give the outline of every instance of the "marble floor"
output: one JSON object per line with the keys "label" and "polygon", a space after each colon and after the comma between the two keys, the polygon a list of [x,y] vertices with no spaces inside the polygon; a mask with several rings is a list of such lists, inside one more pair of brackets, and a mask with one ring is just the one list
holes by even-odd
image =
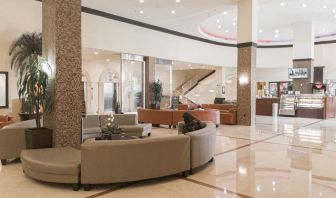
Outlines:
{"label": "marble floor", "polygon": [[[16,197],[45,198],[80,198],[99,198],[130,198],[134,197],[139,198],[210,198],[233,197],[248,198],[255,197],[268,198],[272,197],[293,198],[336,197],[336,119],[324,120],[280,117],[275,120],[271,117],[258,116],[256,125],[252,127],[242,126],[231,126],[223,125],[219,127],[217,132],[216,153],[215,161],[195,171],[193,175],[183,178],[173,176],[157,179],[132,183],[95,186],[89,193],[82,190],[75,192],[71,190],[71,186],[63,185],[42,183],[26,177],[22,172],[20,162],[13,162],[0,168],[0,197],[12,198]],[[153,137],[178,134],[176,130],[163,128],[157,128],[153,130]]]}

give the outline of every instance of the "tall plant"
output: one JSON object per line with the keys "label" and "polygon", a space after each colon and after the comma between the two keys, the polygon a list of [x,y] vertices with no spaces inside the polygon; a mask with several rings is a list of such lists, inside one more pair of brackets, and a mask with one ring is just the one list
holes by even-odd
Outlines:
{"label": "tall plant", "polygon": [[[21,72],[19,72],[21,67],[25,67],[25,65],[30,64],[29,61],[32,62],[37,62],[37,57],[42,55],[42,34],[40,33],[33,32],[31,33],[27,33],[23,34],[15,40],[12,43],[9,50],[9,54],[11,57],[11,68],[16,71],[20,76]],[[21,110],[25,112],[26,112],[27,109],[29,112],[30,117],[34,110],[33,109],[33,105],[31,99],[32,98],[27,97],[26,98],[22,98],[22,106]],[[36,60],[31,60],[34,59]]]}
{"label": "tall plant", "polygon": [[153,82],[151,87],[152,95],[152,103],[156,105],[157,106],[159,106],[161,102],[162,98],[162,93],[163,91],[162,86],[162,82],[159,80]]}
{"label": "tall plant", "polygon": [[48,88],[48,74],[45,70],[50,68],[47,63],[46,60],[37,54],[34,54],[27,58],[29,59],[19,68],[18,89],[18,93],[20,98],[29,98],[36,114],[36,124],[37,128],[41,128],[41,107],[44,112],[50,112],[52,109],[52,100],[49,93]]}

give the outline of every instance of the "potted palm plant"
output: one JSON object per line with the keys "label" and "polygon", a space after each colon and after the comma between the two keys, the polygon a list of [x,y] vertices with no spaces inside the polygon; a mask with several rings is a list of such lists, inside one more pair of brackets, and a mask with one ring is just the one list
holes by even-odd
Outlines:
{"label": "potted palm plant", "polygon": [[[42,55],[42,34],[33,32],[34,33],[27,33],[23,34],[18,38],[14,41],[13,41],[9,51],[9,55],[11,56],[11,66],[12,70],[14,70],[19,74],[18,72],[20,68],[21,67],[28,62],[29,57],[33,55],[34,54],[36,54],[40,56]],[[31,99],[27,97],[21,99],[21,113],[19,114],[21,121],[29,120],[32,119],[36,119],[36,114],[33,113],[34,111]]]}
{"label": "potted palm plant", "polygon": [[18,94],[20,99],[27,98],[30,102],[31,113],[35,114],[36,128],[28,129],[26,131],[26,141],[28,149],[38,148],[52,147],[52,129],[42,128],[41,122],[42,112],[52,112],[52,101],[48,87],[49,78],[48,75],[48,70],[51,70],[46,60],[41,57],[39,49],[40,49],[37,45],[31,44],[39,39],[40,34],[32,33],[22,35],[18,40],[14,41],[9,54],[12,55],[12,69],[16,70],[18,74]]}
{"label": "potted palm plant", "polygon": [[155,81],[154,81],[151,86],[152,95],[152,99],[151,108],[154,109],[160,109],[160,105],[162,98],[162,93],[163,91],[162,86],[162,82],[159,80]]}

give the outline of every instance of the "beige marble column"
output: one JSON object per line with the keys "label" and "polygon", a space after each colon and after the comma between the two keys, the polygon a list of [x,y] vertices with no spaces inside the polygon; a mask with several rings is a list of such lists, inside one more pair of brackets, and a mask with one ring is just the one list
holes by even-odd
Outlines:
{"label": "beige marble column", "polygon": [[156,58],[152,57],[145,57],[145,106],[146,108],[150,108],[151,102],[151,94],[152,96],[151,89],[151,85],[155,80],[155,66]]}
{"label": "beige marble column", "polygon": [[293,68],[307,68],[308,72],[308,78],[297,79],[293,79],[293,91],[299,91],[303,94],[308,94],[312,93],[312,86],[311,86],[313,74],[312,68],[314,67],[314,55],[315,57],[314,49],[315,33],[314,22],[310,21],[304,22],[298,22],[293,25],[293,33],[294,37],[293,42]]}
{"label": "beige marble column", "polygon": [[43,32],[43,55],[48,61],[52,69],[51,78],[53,98],[54,98],[54,108],[52,113],[45,116],[45,124],[49,127],[53,128],[53,133],[54,146],[58,147],[63,146],[71,146],[79,149],[81,142],[81,128],[82,98],[82,89],[81,78],[82,78],[81,65],[81,0],[43,0],[42,6],[43,12]]}
{"label": "beige marble column", "polygon": [[256,12],[257,8],[257,0],[242,0],[238,2],[238,50],[237,73],[237,103],[238,107],[237,116],[237,120],[239,125],[243,125],[250,126],[255,124],[256,104],[256,67],[257,37],[257,16]]}

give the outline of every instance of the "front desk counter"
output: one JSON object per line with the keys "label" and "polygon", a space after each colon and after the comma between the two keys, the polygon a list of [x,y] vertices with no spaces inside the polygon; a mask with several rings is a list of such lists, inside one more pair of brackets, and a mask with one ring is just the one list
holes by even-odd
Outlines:
{"label": "front desk counter", "polygon": [[256,115],[272,116],[272,104],[275,103],[279,104],[280,102],[280,98],[257,98],[256,101]]}

